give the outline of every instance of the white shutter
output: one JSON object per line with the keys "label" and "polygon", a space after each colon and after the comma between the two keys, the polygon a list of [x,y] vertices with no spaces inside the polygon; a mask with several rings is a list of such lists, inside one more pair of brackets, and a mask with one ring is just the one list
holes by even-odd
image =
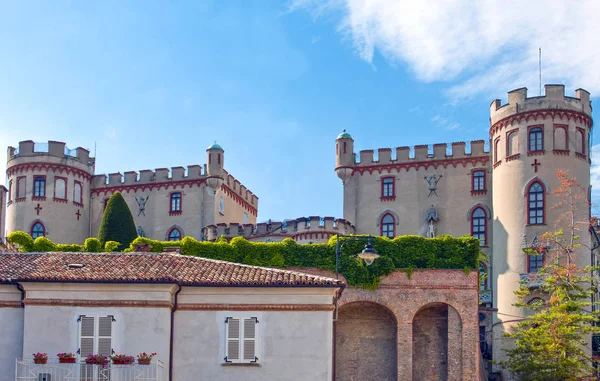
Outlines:
{"label": "white shutter", "polygon": [[107,316],[103,317],[98,317],[98,354],[106,356],[112,355],[112,328],[113,316]]}
{"label": "white shutter", "polygon": [[80,345],[79,352],[81,358],[85,358],[90,354],[94,353],[94,347],[95,325],[95,317],[81,316],[80,319]]}
{"label": "white shutter", "polygon": [[238,318],[234,318],[228,317],[226,321],[226,356],[225,360],[228,362],[240,362],[240,332],[241,334],[240,319]]}
{"label": "white shutter", "polygon": [[242,362],[257,362],[256,353],[256,328],[257,318],[252,317],[250,318],[245,318],[243,321],[243,357]]}

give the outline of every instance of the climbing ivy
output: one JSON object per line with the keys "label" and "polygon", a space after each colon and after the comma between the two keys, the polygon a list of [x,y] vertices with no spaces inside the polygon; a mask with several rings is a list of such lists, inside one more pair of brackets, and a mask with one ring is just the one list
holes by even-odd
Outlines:
{"label": "climbing ivy", "polygon": [[[365,236],[340,237],[338,242],[342,249],[342,253],[339,259],[339,270],[350,284],[371,288],[377,287],[381,275],[386,275],[397,269],[402,269],[411,274],[416,269],[477,269],[480,258],[479,240],[470,236],[454,237],[446,235],[433,238],[428,238],[412,235],[405,235],[390,239],[386,237],[374,237],[374,247],[380,256],[369,267],[356,255],[363,250],[366,241]],[[259,266],[286,268],[305,268],[310,267],[335,271],[336,238],[332,237],[327,243],[315,244],[298,244],[293,240],[288,238],[280,242],[251,242],[241,237],[235,237],[229,242],[222,237],[215,242],[199,241],[191,237],[185,237],[179,241],[160,241],[138,236],[124,252],[134,252],[136,244],[147,243],[151,245],[151,252],[162,252],[165,247],[180,247],[181,254]],[[38,244],[39,237],[34,243],[26,232],[14,232],[9,235],[8,240],[20,247],[21,251],[42,251],[30,249],[44,244],[45,251],[68,251],[64,248],[75,249],[70,251],[99,251],[99,243],[94,239],[87,239],[85,245],[56,245],[46,238]],[[114,244],[107,243],[104,251],[112,251]]]}

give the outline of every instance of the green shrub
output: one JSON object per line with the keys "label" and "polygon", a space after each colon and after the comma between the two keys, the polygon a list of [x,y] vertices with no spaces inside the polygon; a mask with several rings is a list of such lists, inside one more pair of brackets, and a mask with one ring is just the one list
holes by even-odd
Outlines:
{"label": "green shrub", "polygon": [[104,252],[116,252],[118,248],[119,248],[121,244],[119,242],[113,241],[107,241],[104,246]]}
{"label": "green shrub", "polygon": [[98,238],[102,246],[105,246],[108,241],[114,241],[120,243],[117,249],[120,251],[129,246],[138,236],[132,214],[128,206],[120,192],[115,192],[109,200],[104,211],[98,234]]}
{"label": "green shrub", "polygon": [[52,252],[57,251],[56,246],[51,240],[45,237],[41,236],[36,238],[33,244],[33,251],[36,252]]}
{"label": "green shrub", "polygon": [[94,237],[90,237],[85,240],[83,247],[83,251],[93,253],[101,252],[102,250],[102,246],[99,239],[98,239]]}
{"label": "green shrub", "polygon": [[80,252],[84,249],[82,245],[74,244],[56,244],[56,251],[61,252]]}
{"label": "green shrub", "polygon": [[33,251],[33,240],[31,236],[27,233],[20,231],[14,231],[7,236],[7,241],[12,244],[17,246],[22,252],[29,252]]}

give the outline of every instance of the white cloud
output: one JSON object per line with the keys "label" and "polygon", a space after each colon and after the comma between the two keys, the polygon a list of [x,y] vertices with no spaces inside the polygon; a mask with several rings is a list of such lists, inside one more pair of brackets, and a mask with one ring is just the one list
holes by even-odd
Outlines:
{"label": "white cloud", "polygon": [[597,47],[600,36],[600,0],[582,0],[575,2],[560,0],[509,0],[505,1],[489,0],[474,1],[470,0],[411,1],[407,0],[290,0],[291,11],[308,10],[317,21],[328,15],[341,15],[337,24],[338,31],[351,42],[358,55],[372,65],[376,50],[392,63],[407,63],[418,79],[426,82],[449,81],[448,95],[452,97],[470,97],[479,94],[501,96],[513,88],[527,86],[533,96],[538,94],[538,47],[543,49],[543,83],[564,83],[570,88],[584,87],[593,93],[600,93],[600,71],[594,69],[600,65],[600,51]]}
{"label": "white cloud", "polygon": [[432,123],[433,122],[440,127],[446,130],[450,131],[459,129],[461,127],[460,123],[455,122],[451,121],[444,117],[438,114],[431,118]]}

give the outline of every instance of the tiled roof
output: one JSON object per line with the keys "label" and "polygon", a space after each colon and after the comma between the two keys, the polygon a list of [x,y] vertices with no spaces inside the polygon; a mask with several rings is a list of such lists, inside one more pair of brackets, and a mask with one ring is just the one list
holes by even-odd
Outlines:
{"label": "tiled roof", "polygon": [[184,285],[213,286],[310,286],[316,287],[340,286],[344,283],[335,279],[307,274],[299,272],[245,265],[217,260],[174,254],[125,253],[11,253],[9,254],[0,254],[0,282],[21,281],[85,282],[162,283],[172,283],[179,282]]}

